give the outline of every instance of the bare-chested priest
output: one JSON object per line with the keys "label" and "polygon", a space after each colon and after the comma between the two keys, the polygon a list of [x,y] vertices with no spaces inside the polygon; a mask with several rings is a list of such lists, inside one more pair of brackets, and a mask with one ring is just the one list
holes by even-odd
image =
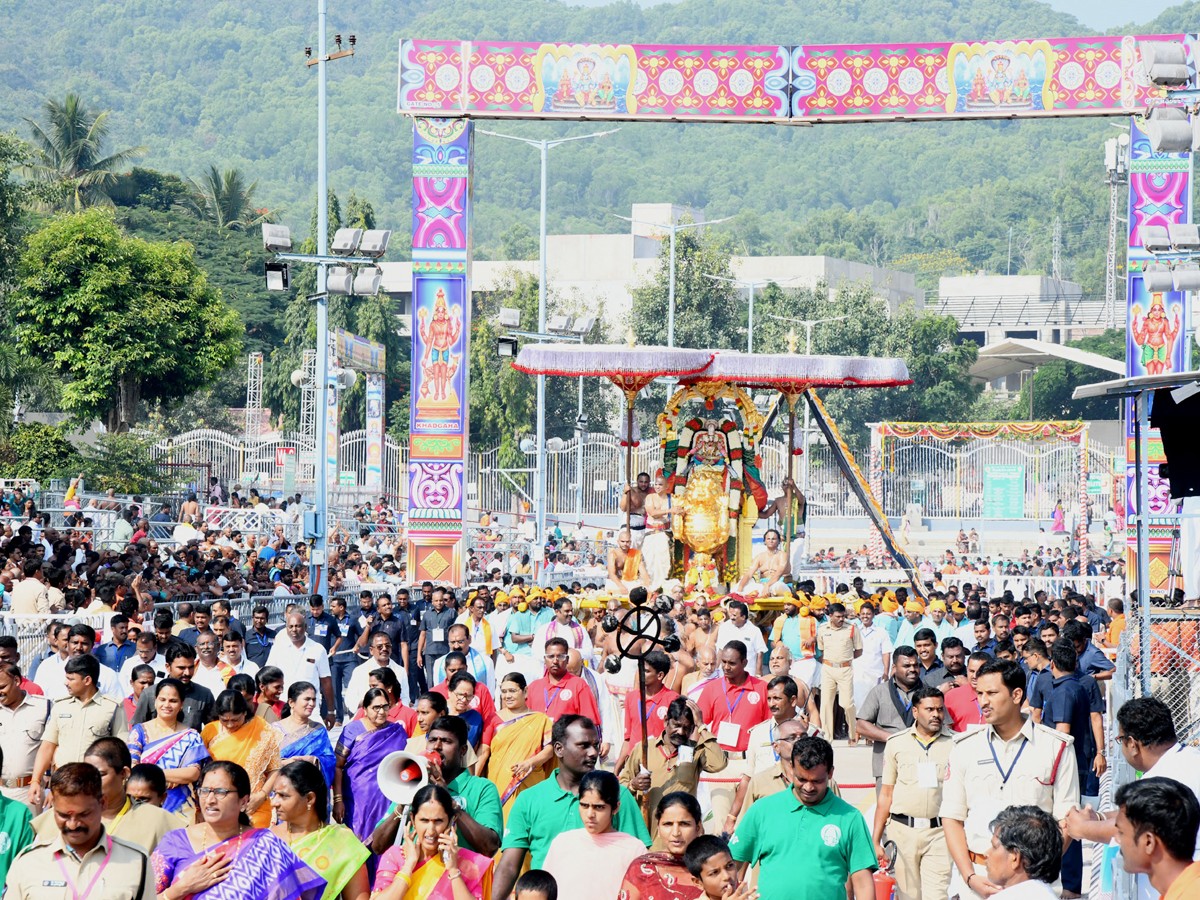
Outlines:
{"label": "bare-chested priest", "polygon": [[736,589],[739,594],[755,596],[778,595],[790,595],[790,587],[781,580],[792,572],[788,553],[781,546],[780,534],[774,529],[769,529],[764,536],[764,549],[754,559],[750,568],[739,581]]}
{"label": "bare-chested priest", "polygon": [[651,588],[661,588],[670,577],[672,561],[672,541],[671,534],[672,498],[666,477],[660,471],[657,476],[654,491],[645,497],[644,506],[647,531],[641,550],[641,567]]}
{"label": "bare-chested priest", "polygon": [[800,568],[805,554],[806,538],[806,521],[807,513],[805,496],[797,487],[792,479],[785,477],[782,487],[782,494],[770,502],[760,514],[760,518],[775,517],[778,532],[782,535],[789,535],[791,540],[788,554],[793,570]]}
{"label": "bare-chested priest", "polygon": [[636,485],[626,485],[619,503],[619,508],[622,513],[628,512],[628,526],[631,537],[631,543],[634,548],[640,548],[646,535],[646,499],[651,493],[651,481],[648,473],[642,472],[637,475]]}
{"label": "bare-chested priest", "polygon": [[628,595],[630,589],[638,585],[649,586],[644,568],[638,565],[639,553],[631,547],[630,531],[621,528],[617,536],[617,546],[608,549],[607,566],[606,591],[620,595]]}

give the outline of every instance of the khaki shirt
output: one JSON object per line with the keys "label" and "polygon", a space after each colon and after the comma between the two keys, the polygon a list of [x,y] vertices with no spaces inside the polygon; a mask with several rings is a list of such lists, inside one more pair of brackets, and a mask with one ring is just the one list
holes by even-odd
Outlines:
{"label": "khaki shirt", "polygon": [[[949,733],[942,733],[927,747],[918,739],[916,726],[891,736],[885,745],[882,784],[894,786],[891,813],[918,818],[930,819],[939,817],[942,801],[942,787],[947,775],[950,754],[954,741]],[[930,787],[931,780],[937,783]]]}
{"label": "khaki shirt", "polygon": [[[154,871],[145,853],[119,838],[110,837],[102,829],[100,842],[80,859],[63,843],[60,833],[47,840],[40,837],[15,860],[8,873],[5,888],[5,900],[71,900],[75,897],[68,879],[73,883],[80,898],[86,896],[88,900],[153,900],[155,895]],[[87,886],[99,873],[99,878],[89,891]]]}
{"label": "khaki shirt", "polygon": [[[724,770],[728,764],[728,754],[717,743],[714,734],[701,726],[694,748],[692,761],[681,764],[677,751],[667,756],[668,745],[662,735],[650,741],[648,746],[650,761],[647,766],[651,774],[651,786],[647,796],[647,809],[654,810],[662,796],[673,791],[682,791],[694,795],[702,772],[712,773]],[[643,762],[640,740],[635,745],[619,776],[620,782],[627,787],[640,770]],[[656,824],[651,820],[652,836],[656,831]]]}
{"label": "khaki shirt", "polygon": [[24,700],[13,710],[0,703],[0,750],[3,754],[3,768],[0,772],[0,786],[7,786],[8,781],[28,777],[32,774],[35,757],[45,732],[51,704],[45,697],[26,693]]}
{"label": "khaki shirt", "polygon": [[[154,851],[165,834],[189,824],[181,817],[148,803],[131,804],[111,818],[105,816],[103,823],[107,833],[149,854]],[[48,808],[32,820],[32,826],[37,840],[49,842],[59,833],[52,808]]]}
{"label": "khaki shirt", "polygon": [[940,817],[963,821],[969,849],[976,853],[986,853],[991,843],[990,823],[1001,810],[1016,805],[1035,805],[1061,821],[1080,800],[1078,771],[1073,752],[1071,735],[1037,724],[1027,717],[1021,729],[1011,741],[1003,741],[991,726],[986,725],[955,737],[949,757],[949,771],[944,785]]}
{"label": "khaki shirt", "polygon": [[129,733],[126,715],[122,705],[107,696],[97,693],[85,702],[73,697],[69,697],[55,701],[42,739],[57,746],[52,762],[56,768],[72,762],[82,761],[86,750],[96,739],[109,736],[127,740]]}
{"label": "khaki shirt", "polygon": [[862,640],[860,630],[854,623],[845,622],[841,628],[834,628],[830,622],[824,622],[818,628],[816,633],[817,647],[822,651],[823,659],[833,663],[849,662],[853,660],[855,652],[862,650]]}

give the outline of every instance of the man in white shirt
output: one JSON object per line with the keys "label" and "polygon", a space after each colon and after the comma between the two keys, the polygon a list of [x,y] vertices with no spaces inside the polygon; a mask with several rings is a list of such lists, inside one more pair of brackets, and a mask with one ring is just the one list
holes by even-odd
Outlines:
{"label": "man in white shirt", "polygon": [[[1179,743],[1171,710],[1164,702],[1152,697],[1130,699],[1117,710],[1118,732],[1117,741],[1127,762],[1144,778],[1155,777],[1170,778],[1184,785],[1200,800],[1200,749]],[[1102,815],[1088,806],[1081,810],[1071,810],[1066,819],[1065,830],[1072,838],[1107,844],[1116,836],[1116,809]],[[1143,900],[1158,900],[1159,892],[1154,890],[1145,875],[1137,875],[1138,896]]]}
{"label": "man in white shirt", "polygon": [[761,630],[755,625],[748,621],[748,606],[739,600],[732,600],[727,605],[728,618],[718,626],[715,648],[718,653],[733,640],[743,641],[747,649],[746,671],[755,676],[759,676],[761,669],[761,656],[767,649]]}
{"label": "man in white shirt", "polygon": [[1051,814],[1034,806],[1012,806],[1002,810],[993,821],[991,846],[986,853],[987,881],[1002,889],[991,896],[1003,900],[1053,900],[1060,895],[1050,886],[1058,880],[1062,851],[1062,837],[1057,823]]}
{"label": "man in white shirt", "polygon": [[567,597],[561,597],[554,602],[555,617],[536,631],[532,645],[533,656],[540,661],[544,657],[545,645],[548,640],[557,637],[567,641],[568,650],[578,650],[586,666],[590,663],[593,653],[592,641],[586,630],[573,618],[573,602]]}
{"label": "man in white shirt", "polygon": [[209,632],[199,634],[195,646],[197,658],[192,678],[193,682],[206,688],[213,694],[214,698],[224,691],[229,678],[236,673],[231,665],[219,659],[219,640],[216,634]]}
{"label": "man in white shirt", "polygon": [[[467,661],[467,671],[471,673],[478,683],[484,684],[493,695],[497,692],[495,666],[491,659],[471,646],[471,637],[466,625],[457,622],[447,630],[447,640],[451,652],[456,651],[463,653]],[[433,672],[433,683],[439,684],[446,679],[444,657],[435,662]]]}
{"label": "man in white shirt", "polygon": [[304,681],[318,686],[325,703],[324,716],[326,727],[332,727],[335,720],[331,677],[327,653],[324,647],[307,636],[305,616],[300,612],[291,612],[286,619],[286,635],[277,635],[273,646],[267,658],[266,665],[278,667],[284,674],[284,692],[293,682]]}
{"label": "man in white shirt", "polygon": [[[90,654],[95,643],[95,632],[89,625],[77,624],[70,628],[66,653],[60,653],[43,660],[39,667],[35,681],[42,689],[45,696],[53,702],[68,696],[65,678],[65,666],[68,658]],[[119,677],[116,671],[100,663],[100,676],[97,683],[99,692],[121,704],[126,695],[122,689]]]}
{"label": "man in white shirt", "polygon": [[890,669],[891,655],[894,647],[886,629],[875,623],[875,608],[870,600],[860,601],[858,614],[863,650],[862,655],[852,661],[853,675],[853,686],[856,708],[861,709],[871,688],[887,679]]}
{"label": "man in white shirt", "polygon": [[392,660],[391,655],[393,647],[392,642],[387,633],[380,631],[372,634],[368,646],[370,658],[354,668],[343,694],[346,709],[351,712],[356,711],[362,704],[363,698],[370,686],[370,673],[376,669],[385,668],[392,670],[401,686],[402,702],[409,703],[408,692],[408,675],[402,665]]}
{"label": "man in white shirt", "polygon": [[256,663],[244,656],[244,638],[238,632],[230,630],[222,637],[222,658],[233,670],[235,674],[245,674],[252,677],[256,676],[260,668]]}
{"label": "man in white shirt", "polygon": [[139,634],[135,644],[135,652],[133,656],[126,660],[119,671],[119,681],[123,691],[127,693],[132,693],[132,670],[139,665],[148,665],[154,670],[156,681],[164,677],[167,667],[165,657],[158,652],[156,639],[153,631],[147,630]]}

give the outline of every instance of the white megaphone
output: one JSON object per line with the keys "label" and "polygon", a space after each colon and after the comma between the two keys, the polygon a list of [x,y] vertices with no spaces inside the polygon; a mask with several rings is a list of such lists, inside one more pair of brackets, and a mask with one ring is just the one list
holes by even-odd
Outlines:
{"label": "white megaphone", "polygon": [[428,768],[429,763],[426,757],[401,750],[390,753],[380,762],[377,772],[377,781],[380,791],[386,798],[400,806],[405,806],[411,803],[416,794],[421,788],[429,783]]}

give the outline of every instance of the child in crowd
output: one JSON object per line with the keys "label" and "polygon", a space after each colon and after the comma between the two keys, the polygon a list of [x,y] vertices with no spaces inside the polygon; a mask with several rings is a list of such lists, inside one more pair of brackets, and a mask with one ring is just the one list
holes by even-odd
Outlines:
{"label": "child in crowd", "polygon": [[557,900],[558,895],[556,879],[549,873],[540,869],[532,869],[521,875],[514,887],[514,900]]}
{"label": "child in crowd", "polygon": [[684,863],[697,885],[702,889],[707,900],[758,900],[758,892],[752,888],[749,882],[739,884],[738,873],[739,863],[733,860],[727,842],[722,838],[711,835],[701,835],[693,840],[684,851]]}

